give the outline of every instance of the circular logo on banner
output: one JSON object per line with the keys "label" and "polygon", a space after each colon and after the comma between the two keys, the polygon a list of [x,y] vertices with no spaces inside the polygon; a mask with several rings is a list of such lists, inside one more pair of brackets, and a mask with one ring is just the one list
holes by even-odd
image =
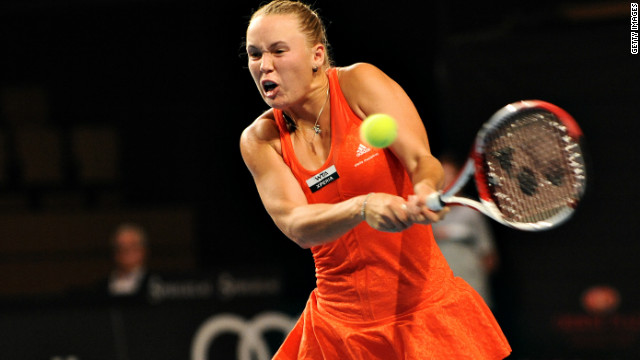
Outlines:
{"label": "circular logo on banner", "polygon": [[581,301],[584,309],[589,313],[602,315],[614,312],[618,307],[620,303],[620,294],[615,288],[605,285],[599,285],[588,288],[582,293]]}
{"label": "circular logo on banner", "polygon": [[273,356],[263,336],[266,331],[281,331],[284,337],[289,333],[295,324],[296,320],[285,314],[274,312],[265,312],[256,316],[251,320],[246,320],[239,316],[232,314],[220,314],[212,317],[205,321],[196,332],[191,347],[191,360],[216,360],[213,358],[208,358],[207,355],[210,345],[219,335],[226,334],[233,334],[237,335],[239,339],[237,347],[237,360],[269,360]]}

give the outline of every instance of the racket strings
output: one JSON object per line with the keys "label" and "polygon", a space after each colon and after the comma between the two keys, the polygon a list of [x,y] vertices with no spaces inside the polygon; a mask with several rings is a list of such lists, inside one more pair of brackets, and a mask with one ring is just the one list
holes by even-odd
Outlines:
{"label": "racket strings", "polygon": [[584,188],[584,165],[579,145],[567,132],[566,128],[553,113],[541,109],[534,109],[515,114],[501,122],[487,137],[485,143],[485,164],[491,197],[505,219],[509,221],[533,223],[548,220],[567,212],[571,212],[577,203]]}

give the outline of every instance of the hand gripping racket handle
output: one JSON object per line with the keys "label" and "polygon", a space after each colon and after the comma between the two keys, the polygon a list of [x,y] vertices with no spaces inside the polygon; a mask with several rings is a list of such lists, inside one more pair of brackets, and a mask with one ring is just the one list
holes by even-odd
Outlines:
{"label": "hand gripping racket handle", "polygon": [[446,204],[442,201],[440,192],[435,192],[427,196],[426,203],[426,204],[429,209],[433,211],[439,211],[443,209]]}

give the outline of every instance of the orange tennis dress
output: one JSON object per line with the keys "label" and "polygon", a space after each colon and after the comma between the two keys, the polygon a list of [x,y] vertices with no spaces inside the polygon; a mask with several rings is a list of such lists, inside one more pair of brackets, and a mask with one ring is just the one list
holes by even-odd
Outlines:
{"label": "orange tennis dress", "polygon": [[[328,359],[333,360],[370,359],[502,359],[512,351],[494,317],[479,295],[463,279],[455,278],[435,242],[430,226],[415,225],[400,233],[379,232],[363,222],[337,240],[311,248],[316,268],[317,287],[311,294],[300,318],[273,359]],[[373,192],[386,192],[406,197],[414,191],[409,177],[399,160],[388,150],[373,149],[362,143],[359,136],[359,126],[362,121],[350,108],[340,88],[336,68],[329,69],[331,112],[331,150],[325,164],[319,169],[306,169],[297,161],[281,110],[274,110],[280,133],[283,157],[304,190],[309,203],[336,203],[352,197]]]}

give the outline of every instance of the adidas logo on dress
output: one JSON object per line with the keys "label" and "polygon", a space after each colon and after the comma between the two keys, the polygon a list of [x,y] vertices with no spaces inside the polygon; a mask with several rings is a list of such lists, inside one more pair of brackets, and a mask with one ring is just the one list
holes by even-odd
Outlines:
{"label": "adidas logo on dress", "polygon": [[357,150],[356,157],[359,157],[371,151],[371,149],[362,144],[360,144]]}

